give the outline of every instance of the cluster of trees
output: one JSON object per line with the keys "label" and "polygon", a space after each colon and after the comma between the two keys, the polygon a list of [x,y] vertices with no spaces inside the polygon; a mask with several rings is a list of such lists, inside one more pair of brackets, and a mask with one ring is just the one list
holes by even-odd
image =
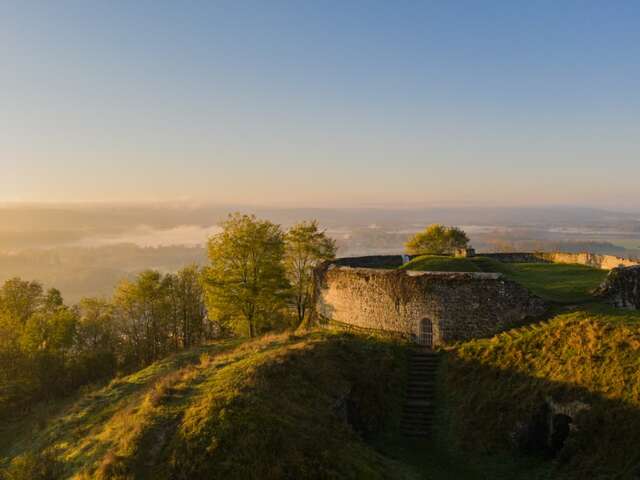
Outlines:
{"label": "cluster of trees", "polygon": [[454,253],[457,249],[466,248],[469,243],[469,239],[466,233],[462,230],[456,227],[452,227],[439,224],[432,224],[423,231],[416,234],[409,239],[405,244],[405,251],[409,254],[417,255],[432,254],[449,254]]}
{"label": "cluster of trees", "polygon": [[208,249],[210,264],[203,270],[203,282],[209,314],[221,330],[230,329],[247,334],[252,337],[264,331],[284,326],[300,326],[307,316],[313,295],[313,269],[320,263],[334,258],[336,251],[335,243],[320,230],[316,221],[298,223],[285,232],[280,226],[266,220],[261,220],[252,215],[232,214],[221,224],[223,231],[209,240]]}
{"label": "cluster of trees", "polygon": [[0,415],[20,405],[28,408],[33,402],[69,393],[84,384],[110,378],[118,372],[139,368],[173,352],[195,345],[215,336],[237,333],[253,336],[268,330],[299,326],[307,317],[313,293],[312,270],[321,262],[335,257],[335,243],[320,230],[316,221],[298,223],[285,232],[276,224],[249,215],[233,214],[222,225],[223,231],[210,239],[208,246],[210,264],[206,267],[189,266],[172,275],[150,270],[145,271],[132,280],[124,280],[117,287],[112,299],[84,298],[75,306],[67,306],[57,289],[45,291],[40,283],[24,281],[18,278],[8,280],[0,288]]}
{"label": "cluster of trees", "polygon": [[66,394],[84,384],[111,377],[119,370],[129,370],[149,363],[171,352],[200,342],[210,334],[206,317],[199,269],[192,265],[174,274],[163,275],[153,271],[144,272],[134,281],[123,281],[118,287],[112,301],[95,298],[84,298],[77,306],[66,306],[59,291],[53,288],[45,292],[41,284],[17,279],[8,280],[0,289],[0,413],[19,405],[27,408],[36,401]]}

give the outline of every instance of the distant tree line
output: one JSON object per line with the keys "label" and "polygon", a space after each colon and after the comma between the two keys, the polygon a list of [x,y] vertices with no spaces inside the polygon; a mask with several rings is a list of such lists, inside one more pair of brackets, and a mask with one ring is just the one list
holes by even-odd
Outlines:
{"label": "distant tree line", "polygon": [[134,370],[170,354],[219,336],[232,335],[254,336],[270,330],[297,327],[307,318],[313,294],[312,271],[319,263],[335,257],[335,245],[313,221],[300,223],[285,231],[275,224],[249,215],[233,214],[222,224],[223,230],[208,241],[209,265],[202,269],[194,265],[169,274],[151,270],[142,272],[133,280],[124,280],[117,287],[112,299],[84,298],[75,306],[67,306],[57,289],[45,290],[40,283],[17,278],[6,281],[0,288],[0,415],[6,415],[20,406],[27,409],[35,402],[65,395],[86,384],[106,380],[121,372]]}

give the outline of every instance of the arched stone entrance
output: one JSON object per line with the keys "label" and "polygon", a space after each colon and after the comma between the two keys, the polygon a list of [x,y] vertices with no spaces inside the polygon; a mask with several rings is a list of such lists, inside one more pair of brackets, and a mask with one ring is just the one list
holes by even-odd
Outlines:
{"label": "arched stone entrance", "polygon": [[417,338],[418,344],[427,348],[433,348],[433,323],[429,318],[425,318],[420,321],[419,326],[419,333]]}

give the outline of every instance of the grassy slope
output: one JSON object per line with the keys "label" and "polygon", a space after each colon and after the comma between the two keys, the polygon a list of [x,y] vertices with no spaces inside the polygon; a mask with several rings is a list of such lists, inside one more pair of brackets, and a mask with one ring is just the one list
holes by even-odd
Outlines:
{"label": "grassy slope", "polygon": [[578,303],[587,301],[591,299],[590,292],[598,286],[604,279],[609,272],[586,266],[567,264],[506,264],[487,257],[457,258],[443,256],[425,255],[414,259],[402,267],[402,269],[425,271],[467,272],[498,272],[523,285],[544,299],[560,303]]}
{"label": "grassy slope", "polygon": [[343,334],[314,333],[304,336],[284,335],[264,338],[243,344],[229,343],[200,348],[157,363],[135,374],[115,381],[107,386],[3,428],[0,445],[0,455],[8,460],[26,452],[36,456],[48,449],[64,462],[64,477],[89,479],[238,478],[409,478],[410,473],[369,447],[349,425],[353,425],[366,436],[382,427],[381,421],[392,416],[397,418],[405,372],[405,349],[396,343]]}
{"label": "grassy slope", "polygon": [[427,271],[456,272],[478,272],[482,271],[472,260],[471,258],[457,258],[445,256],[431,255],[424,255],[415,258],[403,265],[400,269],[408,270]]}
{"label": "grassy slope", "polygon": [[582,401],[591,409],[579,413],[576,419],[579,430],[572,432],[561,454],[557,468],[549,478],[634,478],[640,467],[640,453],[636,447],[640,444],[640,312],[626,312],[593,305],[583,310],[560,315],[541,324],[504,333],[491,339],[470,341],[455,347],[448,354],[446,381],[447,403],[453,420],[450,435],[462,450],[494,452],[510,450],[510,435],[518,422],[528,420],[548,396],[563,402]]}
{"label": "grassy slope", "polygon": [[608,273],[607,271],[581,265],[565,264],[512,264],[509,271],[504,272],[506,276],[520,283],[542,298],[560,303],[578,303],[588,301],[592,298],[590,292],[600,285]]}

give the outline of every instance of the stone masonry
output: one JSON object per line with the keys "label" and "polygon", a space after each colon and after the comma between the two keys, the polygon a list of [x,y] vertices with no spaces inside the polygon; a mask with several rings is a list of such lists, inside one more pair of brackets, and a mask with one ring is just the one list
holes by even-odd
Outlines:
{"label": "stone masonry", "polygon": [[433,345],[473,338],[490,336],[508,327],[519,324],[544,313],[547,307],[543,300],[531,294],[527,289],[497,273],[467,273],[425,272],[344,266],[344,260],[324,265],[316,271],[315,312],[318,322],[332,320],[357,327],[403,334],[409,338],[419,335],[420,322],[426,318],[433,323]]}

